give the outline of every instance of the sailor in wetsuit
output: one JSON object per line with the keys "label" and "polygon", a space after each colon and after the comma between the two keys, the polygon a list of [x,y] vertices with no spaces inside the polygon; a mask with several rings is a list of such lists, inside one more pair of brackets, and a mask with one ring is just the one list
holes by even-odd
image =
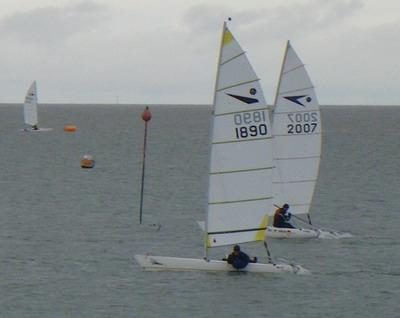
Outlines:
{"label": "sailor in wetsuit", "polygon": [[291,217],[291,213],[289,211],[288,213],[289,206],[286,202],[282,207],[283,208],[278,208],[275,212],[274,217],[274,221],[273,225],[274,227],[283,228],[296,228],[290,223],[289,222]]}
{"label": "sailor in wetsuit", "polygon": [[248,264],[249,263],[255,263],[257,262],[257,258],[255,257],[252,259],[245,253],[240,250],[240,246],[236,244],[233,248],[233,252],[230,254],[226,260],[228,264],[230,264],[236,269],[241,269],[245,268]]}

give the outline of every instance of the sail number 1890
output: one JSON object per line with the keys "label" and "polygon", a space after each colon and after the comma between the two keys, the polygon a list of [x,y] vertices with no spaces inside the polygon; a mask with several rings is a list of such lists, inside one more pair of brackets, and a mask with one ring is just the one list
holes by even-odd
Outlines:
{"label": "sail number 1890", "polygon": [[236,113],[234,116],[234,124],[236,125],[235,130],[235,134],[237,139],[241,139],[250,137],[263,136],[267,135],[268,131],[265,118],[265,111],[254,111],[252,112]]}

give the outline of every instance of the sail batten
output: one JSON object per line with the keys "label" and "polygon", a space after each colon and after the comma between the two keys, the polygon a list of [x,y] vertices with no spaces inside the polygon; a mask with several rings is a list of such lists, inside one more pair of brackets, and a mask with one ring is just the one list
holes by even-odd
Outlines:
{"label": "sail batten", "polygon": [[220,66],[221,66],[241,56],[242,55],[243,55],[247,52],[242,51],[244,52],[239,53],[238,55],[234,56],[227,60],[221,63]]}
{"label": "sail batten", "polygon": [[217,73],[212,124],[209,176],[208,206],[206,216],[205,229],[206,236],[205,241],[207,247],[211,247],[263,240],[267,221],[267,213],[272,207],[272,176],[273,172],[272,155],[272,128],[270,123],[268,110],[258,78],[248,60],[246,53],[240,46],[224,23],[224,27]]}
{"label": "sail batten", "polygon": [[210,205],[223,204],[241,203],[246,202],[268,200],[272,199],[274,197],[270,196],[272,197],[253,198],[249,199],[244,199],[232,201],[216,202],[209,202]]}
{"label": "sail batten", "polygon": [[[224,113],[214,114],[215,117],[224,116],[240,113],[246,112],[249,110],[241,110],[243,111],[228,112]],[[265,110],[265,107],[261,108],[255,109],[251,109],[254,111],[260,111]]]}
{"label": "sail batten", "polygon": [[[316,135],[318,136],[322,134],[319,132],[315,133],[299,133],[295,134],[292,136],[289,137],[300,137],[305,135],[309,136]],[[274,135],[274,138],[277,139],[277,137],[286,137],[289,135],[285,134],[278,134]]]}
{"label": "sail batten", "polygon": [[211,235],[220,234],[239,233],[242,232],[254,232],[262,230],[266,230],[266,227],[262,227],[262,228],[242,229],[238,230],[230,230],[214,232],[208,232],[208,234],[213,234]]}
{"label": "sail batten", "polygon": [[259,81],[259,78],[254,78],[256,79],[252,79],[242,82],[235,83],[228,86],[224,87],[218,89],[217,92],[219,92],[236,87],[251,83]]}
{"label": "sail batten", "polygon": [[286,91],[281,91],[281,92],[277,94],[280,95],[284,95],[296,92],[305,91],[309,90],[310,89],[314,89],[314,86],[308,86],[306,87],[302,87]]}
{"label": "sail batten", "polygon": [[297,157],[285,157],[275,158],[275,160],[290,160],[307,159],[312,159],[319,158],[321,157],[316,155],[314,156],[305,156],[299,157],[301,156]]}
{"label": "sail batten", "polygon": [[[274,111],[274,120],[277,116],[278,115],[285,115],[291,113],[293,113],[293,111]],[[308,111],[310,110],[298,110],[295,112],[300,113],[310,112]]]}
{"label": "sail batten", "polygon": [[283,74],[285,75],[300,68],[305,67],[305,64],[301,64],[299,65],[294,67],[290,69],[284,71]]}
{"label": "sail batten", "polygon": [[231,140],[215,142],[211,143],[214,145],[223,144],[231,143],[246,142],[247,142],[263,140],[269,140],[273,138],[271,137],[265,137],[263,138],[255,138],[251,140],[245,141],[247,140]]}
{"label": "sail batten", "polygon": [[216,171],[210,172],[210,175],[223,174],[234,173],[245,172],[256,171],[269,170],[274,168],[273,166],[269,166],[269,167],[256,168],[250,169],[235,170],[225,171]]}
{"label": "sail batten", "polygon": [[306,183],[315,182],[318,180],[316,179],[310,179],[308,180],[289,181],[287,182],[282,181],[278,182],[273,182],[273,184],[283,184],[298,183]]}

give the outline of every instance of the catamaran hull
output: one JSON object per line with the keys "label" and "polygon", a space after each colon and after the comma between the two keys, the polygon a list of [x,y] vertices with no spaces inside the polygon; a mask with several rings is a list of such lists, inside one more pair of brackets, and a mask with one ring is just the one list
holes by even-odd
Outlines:
{"label": "catamaran hull", "polygon": [[351,238],[352,236],[350,233],[340,232],[330,230],[320,229],[300,229],[284,228],[280,228],[272,227],[268,226],[267,228],[265,237],[269,239],[270,238],[287,239],[310,239],[314,238],[323,239],[338,239]]}
{"label": "catamaran hull", "polygon": [[265,236],[266,238],[297,239],[303,239],[318,238],[320,234],[320,230],[315,229],[301,229],[295,228],[297,229],[287,228],[279,228],[275,227],[267,226],[267,228]]}
{"label": "catamaran hull", "polygon": [[299,265],[254,263],[249,263],[246,268],[239,270],[235,269],[225,261],[212,260],[185,258],[168,257],[147,255],[135,255],[135,258],[143,270],[150,271],[214,271],[235,272],[239,271],[244,272],[271,273],[281,273],[306,274],[311,274],[308,270]]}
{"label": "catamaran hull", "polygon": [[25,129],[21,129],[21,131],[28,132],[44,132],[51,131],[54,129],[50,128],[39,128],[35,130],[36,129],[27,128],[23,128]]}

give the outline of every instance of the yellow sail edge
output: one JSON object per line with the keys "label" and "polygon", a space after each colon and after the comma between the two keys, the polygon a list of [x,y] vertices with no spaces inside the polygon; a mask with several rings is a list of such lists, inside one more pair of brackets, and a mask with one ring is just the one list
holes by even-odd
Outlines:
{"label": "yellow sail edge", "polygon": [[262,219],[259,226],[260,230],[257,231],[254,237],[254,241],[263,241],[265,237],[266,227],[268,223],[268,215],[265,215]]}

